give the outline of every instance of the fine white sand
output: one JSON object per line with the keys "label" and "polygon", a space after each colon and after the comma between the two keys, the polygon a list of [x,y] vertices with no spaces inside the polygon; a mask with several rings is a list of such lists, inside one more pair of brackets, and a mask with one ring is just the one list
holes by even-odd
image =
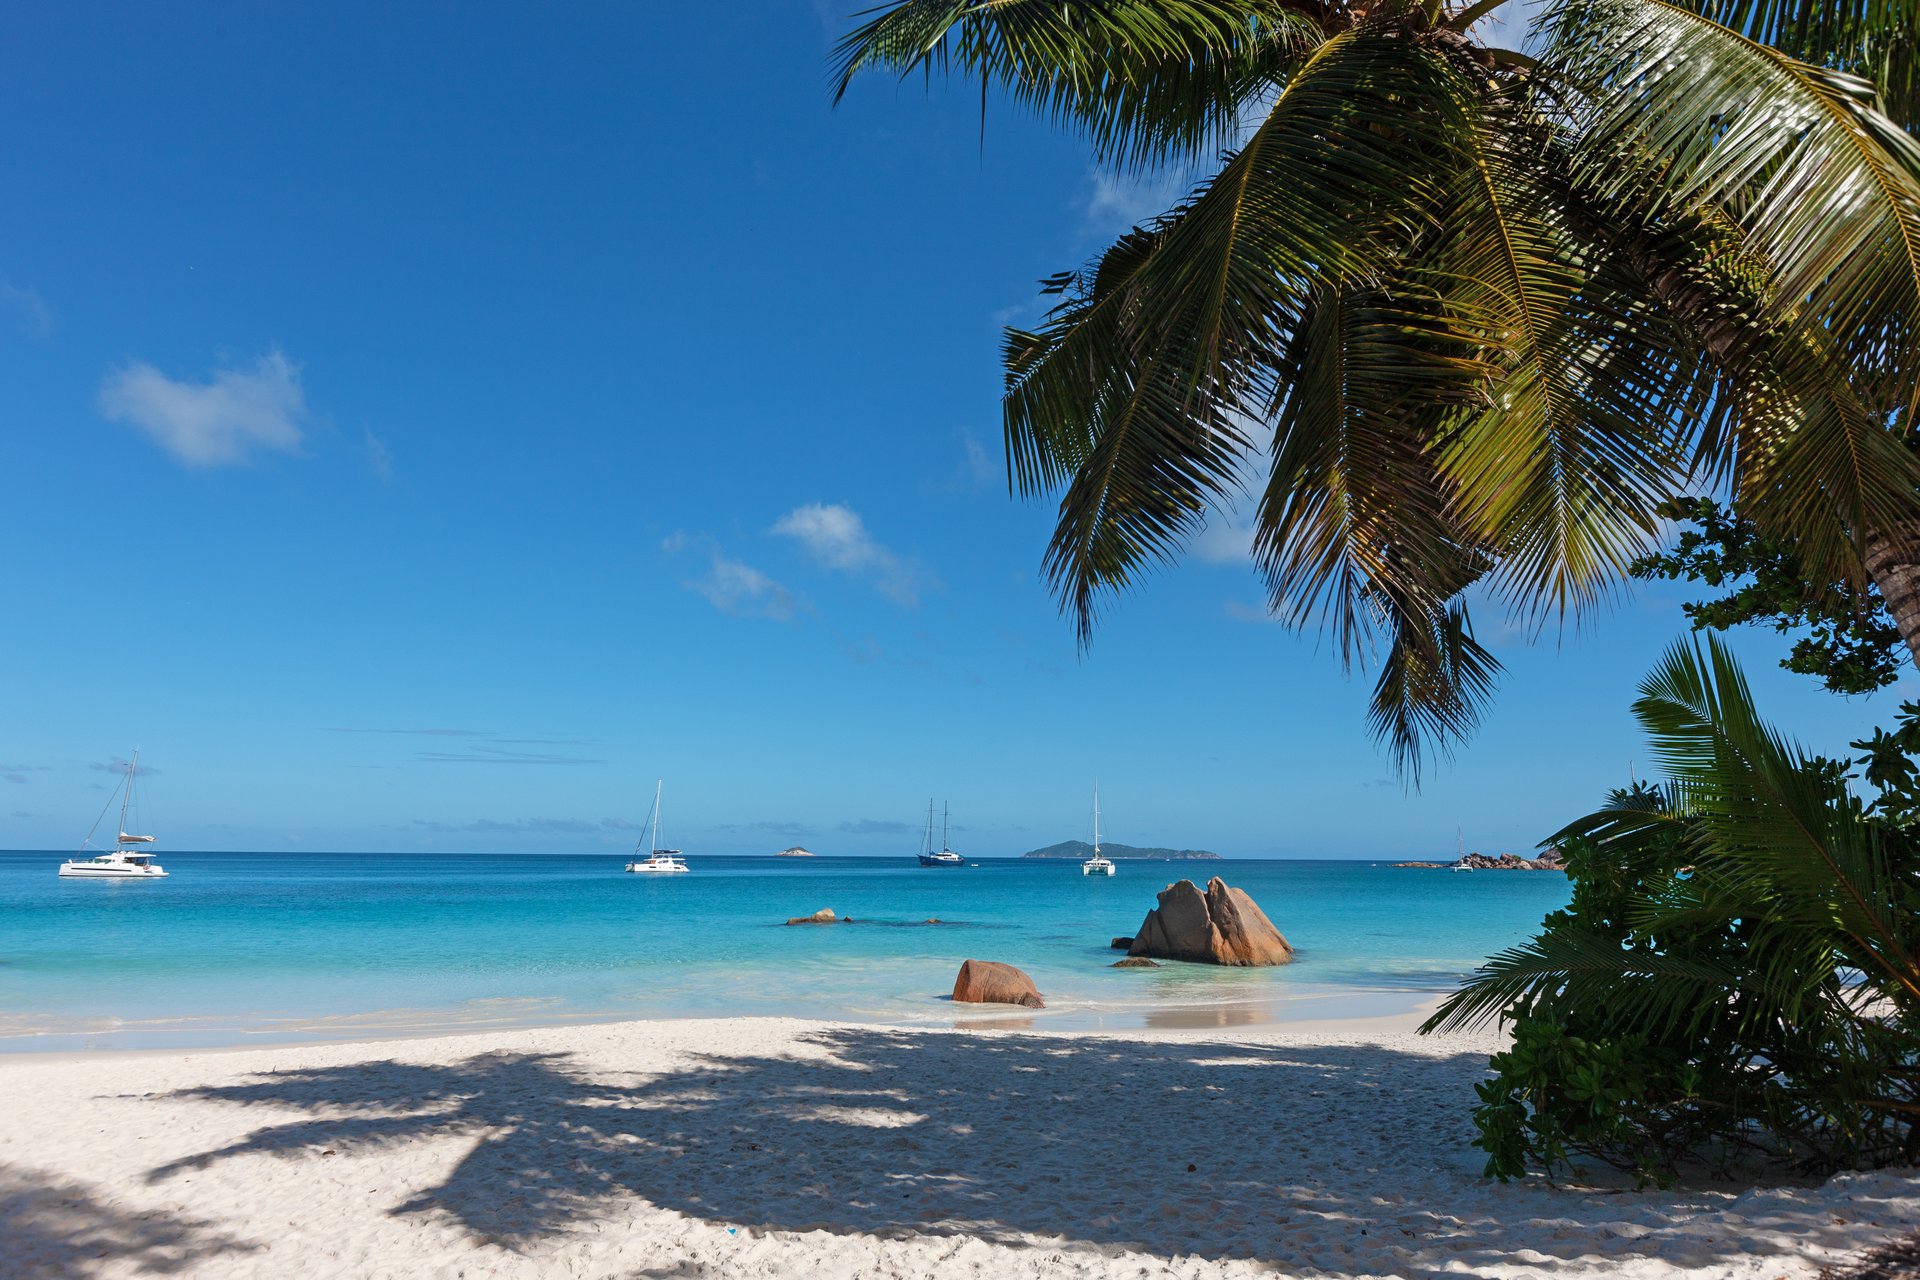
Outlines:
{"label": "fine white sand", "polygon": [[1920,1179],[1887,1171],[1808,1186],[1667,1192],[1484,1183],[1468,1115],[1488,1044],[1409,1035],[1406,1021],[1126,1033],[912,1029],[783,1020],[728,1019],[568,1027],[370,1044],[0,1060],[0,1273],[8,1276],[669,1277],[1213,1277],[1217,1276],[1796,1277],[1920,1223]]}

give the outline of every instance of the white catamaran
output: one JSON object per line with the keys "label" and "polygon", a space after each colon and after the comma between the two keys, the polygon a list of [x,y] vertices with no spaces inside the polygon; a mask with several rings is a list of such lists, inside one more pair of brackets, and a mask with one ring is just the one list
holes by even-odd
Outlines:
{"label": "white catamaran", "polygon": [[626,864],[625,871],[629,873],[687,873],[689,869],[679,850],[659,847],[659,822],[662,784],[657,780],[655,799],[650,817],[650,838],[644,843],[649,856],[640,859],[641,846],[636,846],[634,859]]}
{"label": "white catamaran", "polygon": [[[126,775],[120,787],[121,800],[116,848],[91,857],[70,859],[63,863],[58,872],[60,878],[85,878],[127,880],[165,878],[168,874],[143,847],[155,843],[156,836],[127,833],[127,818],[133,795],[138,756],[137,748],[127,766]],[[91,844],[99,819],[79,851],[84,853]]]}
{"label": "white catamaran", "polygon": [[1116,872],[1115,863],[1100,854],[1099,810],[1098,787],[1096,781],[1094,789],[1093,816],[1093,856],[1081,864],[1083,876],[1092,875],[1114,876]]}

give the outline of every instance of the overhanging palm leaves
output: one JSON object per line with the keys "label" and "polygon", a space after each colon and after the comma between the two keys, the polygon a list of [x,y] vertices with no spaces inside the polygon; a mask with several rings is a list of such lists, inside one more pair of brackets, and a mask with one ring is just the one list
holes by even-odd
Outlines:
{"label": "overhanging palm leaves", "polygon": [[1330,625],[1347,662],[1383,661],[1372,721],[1406,767],[1470,730],[1497,670],[1465,628],[1462,593],[1479,581],[1523,621],[1571,617],[1608,596],[1656,535],[1658,502],[1689,485],[1722,485],[1770,532],[1803,540],[1819,580],[1859,581],[1865,539],[1920,540],[1914,497],[1920,469],[1897,439],[1920,406],[1920,150],[1878,110],[1861,69],[1909,74],[1912,50],[1882,24],[1915,0],[1865,0],[1790,14],[1768,0],[1560,0],[1548,7],[1538,59],[1482,48],[1461,34],[1487,7],[1253,0],[908,0],[874,15],[840,45],[836,92],[866,69],[965,75],[1087,135],[1098,158],[1122,166],[1186,164],[1224,147],[1219,169],[1179,205],[1052,285],[1064,299],[1039,331],[1007,334],[1006,433],[1016,489],[1062,496],[1046,576],[1086,642],[1105,599],[1179,554],[1191,533],[1238,490],[1254,426],[1271,426],[1275,444],[1257,509],[1254,551],[1274,612],[1295,625]]}

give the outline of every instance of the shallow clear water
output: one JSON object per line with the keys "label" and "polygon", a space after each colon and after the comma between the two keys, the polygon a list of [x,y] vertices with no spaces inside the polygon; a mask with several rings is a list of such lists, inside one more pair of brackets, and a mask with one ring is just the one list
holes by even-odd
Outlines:
{"label": "shallow clear water", "polygon": [[[907,859],[697,857],[688,876],[631,876],[609,856],[169,853],[167,881],[128,883],[58,880],[59,854],[0,852],[0,1051],[219,1044],[274,1038],[357,1037],[491,1025],[743,1013],[942,1023],[975,1013],[945,1000],[961,959],[1002,959],[1028,971],[1047,998],[1046,1025],[1133,1026],[1214,1020],[1226,1023],[1393,1011],[1450,986],[1488,954],[1523,940],[1570,892],[1558,873],[1453,873],[1347,861],[1244,860],[1199,864],[1122,864],[1115,878],[1083,878],[1075,862],[984,858],[964,869],[923,869]],[[1251,894],[1298,950],[1294,965],[1258,971],[1171,964],[1156,970],[1113,970],[1109,938],[1133,933],[1167,882],[1218,874]],[[784,920],[828,907],[857,924],[786,928]]]}

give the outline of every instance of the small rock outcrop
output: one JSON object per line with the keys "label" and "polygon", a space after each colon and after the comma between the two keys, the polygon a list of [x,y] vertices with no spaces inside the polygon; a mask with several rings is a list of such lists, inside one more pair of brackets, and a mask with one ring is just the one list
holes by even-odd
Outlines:
{"label": "small rock outcrop", "polygon": [[841,922],[831,908],[825,908],[809,916],[790,918],[786,921],[786,925],[827,924],[832,924]]}
{"label": "small rock outcrop", "polygon": [[1156,968],[1161,967],[1155,960],[1142,956],[1127,956],[1113,963],[1110,967],[1129,968]]}
{"label": "small rock outcrop", "polygon": [[956,1002],[1013,1004],[1033,1008],[1045,1008],[1044,1003],[1029,976],[1016,967],[1002,963],[968,959],[960,966],[951,998]]}
{"label": "small rock outcrop", "polygon": [[1148,913],[1128,950],[1131,957],[1154,957],[1233,966],[1266,966],[1288,964],[1294,957],[1293,948],[1249,896],[1217,877],[1210,879],[1204,893],[1190,880],[1177,881],[1158,894],[1158,906]]}
{"label": "small rock outcrop", "polygon": [[1131,947],[1134,941],[1134,937],[1115,937],[1111,939],[1110,948],[1117,950],[1125,950]]}

